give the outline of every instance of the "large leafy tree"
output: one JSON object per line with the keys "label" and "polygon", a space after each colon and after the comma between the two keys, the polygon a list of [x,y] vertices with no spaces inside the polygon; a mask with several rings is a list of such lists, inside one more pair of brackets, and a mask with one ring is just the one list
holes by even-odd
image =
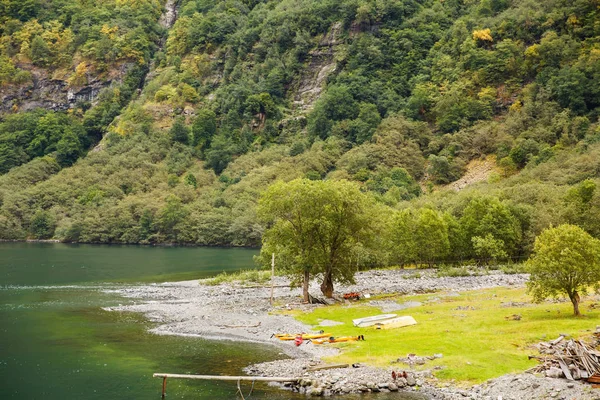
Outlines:
{"label": "large leafy tree", "polygon": [[464,210],[460,220],[461,228],[464,233],[464,239],[471,243],[466,244],[469,249],[470,256],[477,256],[472,241],[472,237],[490,237],[498,242],[499,250],[506,252],[510,256],[515,255],[518,250],[522,235],[522,229],[519,221],[508,206],[497,199],[493,197],[479,197],[471,200]]}
{"label": "large leafy tree", "polygon": [[391,261],[403,264],[414,262],[426,263],[430,265],[437,261],[442,260],[447,257],[450,249],[450,243],[449,239],[447,217],[431,209],[424,208],[415,212],[411,209],[403,210],[392,217],[389,231],[390,239]]}
{"label": "large leafy tree", "polygon": [[298,282],[302,281],[304,300],[309,301],[308,286],[311,276],[319,273],[322,277],[321,292],[328,297],[332,297],[334,289],[334,282],[352,282],[356,266],[364,259],[365,251],[369,251],[372,247],[374,220],[371,215],[371,199],[359,191],[355,184],[345,181],[313,181],[306,179],[297,179],[287,183],[279,182],[272,185],[260,198],[258,210],[260,218],[272,224],[263,235],[261,254],[262,262],[267,263],[272,253],[276,254],[278,265]]}
{"label": "large leafy tree", "polygon": [[550,228],[542,232],[536,240],[533,254],[527,262],[528,267],[531,275],[528,284],[528,290],[537,302],[549,297],[554,297],[560,294],[567,294],[573,305],[575,315],[580,316],[579,306],[581,294],[585,294],[590,287],[596,289],[600,288],[600,240],[594,238],[580,228],[573,225],[564,224],[554,228]]}
{"label": "large leafy tree", "polygon": [[194,121],[192,128],[193,145],[198,147],[200,150],[210,147],[211,141],[217,130],[216,119],[215,113],[209,109],[203,108],[198,111],[198,115]]}

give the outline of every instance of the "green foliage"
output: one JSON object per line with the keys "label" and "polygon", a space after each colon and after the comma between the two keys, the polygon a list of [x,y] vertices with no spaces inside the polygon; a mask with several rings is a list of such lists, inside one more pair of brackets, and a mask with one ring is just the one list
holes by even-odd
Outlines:
{"label": "green foliage", "polygon": [[[68,113],[41,111],[25,112],[1,116],[0,127],[0,236],[23,239],[37,210],[50,210],[56,224],[55,237],[63,240],[130,243],[171,242],[218,245],[258,245],[265,228],[256,215],[257,198],[271,183],[305,177],[321,181],[354,180],[381,205],[406,210],[409,229],[425,224],[425,209],[435,213],[431,227],[436,243],[431,254],[419,253],[414,236],[408,249],[391,248],[389,233],[380,247],[392,260],[429,263],[512,258],[529,254],[535,237],[549,226],[569,221],[600,238],[600,196],[591,184],[597,184],[600,157],[598,115],[600,105],[597,7],[591,2],[425,1],[359,2],[347,0],[215,1],[182,0],[178,4],[178,20],[168,32],[157,24],[163,3],[150,0],[68,4],[54,1],[9,1],[0,12],[0,84],[6,93],[26,93],[33,73],[77,85],[110,79],[114,82],[91,103],[78,105]],[[442,186],[459,178],[482,157],[494,168],[493,178],[451,193]],[[177,208],[185,217],[166,222],[167,198],[181,199]],[[186,115],[186,121],[174,120],[173,132],[165,129],[173,115]],[[165,49],[155,54],[156,46],[167,35]],[[145,79],[150,64],[155,70]]]}
{"label": "green foliage", "polygon": [[371,174],[365,169],[359,170],[355,175],[355,179],[360,180],[366,180],[365,187],[370,191],[384,195],[386,195],[397,202],[401,200],[409,200],[421,194],[421,189],[417,182],[410,175],[406,169],[399,167],[395,167],[390,170],[385,168],[381,168],[377,171]]}
{"label": "green foliage", "polygon": [[99,72],[105,72],[112,68],[117,68],[120,63],[127,62],[143,64],[149,60],[159,36],[158,20],[162,11],[162,4],[151,0],[135,1],[135,7],[128,1],[91,4],[86,3],[66,4],[61,1],[48,1],[26,0],[24,1],[10,1],[1,7],[0,20],[4,28],[1,33],[3,45],[0,52],[16,61],[30,59],[34,65],[52,70],[67,67],[74,73],[73,59],[75,54],[86,59]]}
{"label": "green foliage", "polygon": [[433,210],[424,208],[414,212],[411,210],[405,210],[398,213],[392,218],[389,232],[390,236],[389,240],[391,252],[391,263],[405,264],[414,263],[418,264],[425,263],[430,265],[445,259],[449,255],[450,247],[448,224],[446,218],[439,213]]}
{"label": "green foliage", "polygon": [[453,267],[449,265],[442,265],[438,270],[436,274],[439,277],[467,277],[476,274],[476,272],[471,270],[467,267],[463,266],[459,267]]}
{"label": "green foliage", "polygon": [[190,148],[184,145],[179,142],[175,142],[169,151],[166,158],[166,163],[168,172],[179,176],[185,172],[192,164],[193,160],[192,152]]}
{"label": "green foliage", "polygon": [[270,280],[271,272],[264,270],[243,270],[235,273],[228,273],[224,272],[219,274],[212,278],[201,280],[201,283],[207,285],[214,286],[227,283],[240,283],[243,285],[247,285],[266,284]]}
{"label": "green foliage", "polygon": [[303,179],[299,179],[286,183],[278,182],[271,186],[261,197],[258,210],[259,216],[273,225],[263,234],[263,243],[259,260],[263,264],[268,264],[272,253],[276,254],[277,262],[285,272],[298,281],[303,281],[304,298],[308,301],[308,283],[311,275],[321,274],[322,278],[321,291],[328,297],[332,297],[334,281],[343,282],[352,282],[354,273],[365,253],[370,250],[375,227],[369,198],[360,192],[353,183],[342,181],[314,181]]}
{"label": "green foliage", "polygon": [[185,124],[185,120],[182,118],[176,118],[172,126],[169,131],[169,135],[173,141],[186,145],[189,141],[189,128]]}
{"label": "green foliage", "polygon": [[343,86],[330,86],[324,96],[320,98],[316,105],[314,110],[310,115],[308,123],[308,130],[311,135],[325,139],[330,135],[335,122],[340,122],[346,120],[354,119],[358,113],[358,107],[349,90]]}
{"label": "green foliage", "polygon": [[177,236],[179,228],[179,225],[183,220],[186,215],[186,211],[183,206],[180,198],[174,195],[170,195],[166,200],[166,204],[159,213],[157,222],[161,233],[165,236],[166,240],[175,240]]}
{"label": "green foliage", "polygon": [[54,233],[55,227],[55,223],[54,219],[51,214],[46,211],[38,210],[31,219],[29,229],[30,234],[36,239],[48,239],[52,237]]}
{"label": "green foliage", "polygon": [[305,147],[304,143],[300,142],[295,142],[291,147],[289,153],[290,156],[293,157],[303,153],[305,151]]}
{"label": "green foliage", "polygon": [[317,171],[312,170],[307,172],[306,171],[305,178],[309,180],[316,181],[321,180],[322,178],[321,174]]}
{"label": "green foliage", "polygon": [[464,165],[459,158],[452,159],[445,156],[436,156],[432,154],[428,157],[429,165],[428,171],[435,183],[444,184],[457,180],[461,177],[464,169]]}
{"label": "green foliage", "polygon": [[185,183],[195,189],[197,188],[197,180],[195,176],[191,173],[190,173],[185,176]]}
{"label": "green foliage", "polygon": [[31,58],[34,64],[38,66],[46,66],[49,62],[50,54],[50,50],[48,46],[44,40],[39,36],[35,36],[31,42]]}
{"label": "green foliage", "polygon": [[530,279],[527,285],[529,293],[531,293],[536,301],[540,301],[548,297],[555,297],[561,294],[566,294],[572,302],[575,316],[579,316],[580,295],[585,295],[590,286],[596,289],[600,288],[600,241],[592,237],[580,228],[572,225],[567,224],[545,230],[536,240],[533,254],[527,262],[527,266],[530,273]]}
{"label": "green foliage", "polygon": [[502,265],[500,268],[503,273],[508,274],[522,274],[527,273],[527,269],[525,264],[523,263],[512,263],[514,264],[510,264]]}
{"label": "green foliage", "polygon": [[[502,203],[497,198],[482,197],[471,200],[462,212],[462,215],[459,221],[464,238],[472,243],[466,243],[468,255],[477,256],[477,249],[482,254],[490,255],[485,252],[493,252],[495,257],[499,257],[505,253],[512,256],[517,254],[522,236],[522,230],[520,222],[508,206]],[[476,237],[480,239],[472,239]]]}
{"label": "green foliage", "polygon": [[211,147],[205,153],[206,166],[214,170],[216,174],[220,174],[227,166],[232,159],[237,150],[237,146],[230,141],[225,135],[217,135],[211,143]]}
{"label": "green foliage", "polygon": [[39,110],[36,111],[8,116],[5,120],[0,123],[0,173],[4,173],[11,169],[32,159],[56,152],[57,161],[63,166],[71,165],[83,152],[88,142],[84,131],[80,123],[74,118],[63,113]]}
{"label": "green foliage", "polygon": [[66,132],[58,142],[56,146],[56,159],[59,164],[64,167],[72,165],[79,157],[82,152],[82,145],[81,141],[77,135],[71,131],[72,132]]}
{"label": "green foliage", "polygon": [[502,240],[494,238],[493,234],[487,234],[485,237],[475,236],[471,238],[474,252],[481,264],[487,265],[491,260],[504,259],[508,256],[504,248],[504,243]]}
{"label": "green foliage", "polygon": [[217,133],[216,115],[212,110],[203,108],[198,111],[198,113],[192,125],[192,142],[193,146],[197,147],[201,150],[210,147],[213,136]]}

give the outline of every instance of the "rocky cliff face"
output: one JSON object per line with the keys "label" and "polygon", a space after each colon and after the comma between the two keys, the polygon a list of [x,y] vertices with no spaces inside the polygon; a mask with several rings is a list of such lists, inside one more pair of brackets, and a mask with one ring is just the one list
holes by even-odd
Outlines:
{"label": "rocky cliff face", "polygon": [[93,104],[102,89],[119,84],[127,71],[131,68],[132,64],[124,64],[117,70],[111,71],[109,78],[101,79],[90,74],[88,84],[82,87],[74,88],[70,87],[66,81],[58,79],[52,79],[45,70],[31,70],[32,81],[26,85],[6,87],[0,92],[0,113],[5,113],[19,111],[29,111],[38,108],[43,108],[54,111],[64,111],[74,107],[76,103],[88,102]]}
{"label": "rocky cliff face", "polygon": [[[133,67],[133,63],[123,63],[119,67],[100,76],[93,73],[88,73],[88,84],[78,87],[71,87],[66,80],[53,78],[50,71],[34,67],[30,64],[17,66],[30,72],[32,78],[30,82],[22,85],[12,85],[0,88],[0,115],[5,113],[28,111],[39,108],[55,111],[65,111],[73,107],[78,103],[87,102],[94,105],[99,94],[103,89],[121,84],[124,76]],[[159,22],[165,29],[171,28],[177,19],[178,0],[167,0],[164,10]],[[164,37],[159,44],[160,49],[164,46]]]}
{"label": "rocky cliff face", "polygon": [[159,22],[164,28],[171,28],[174,24],[177,18],[177,12],[178,0],[167,0],[165,6],[165,10],[160,19]]}
{"label": "rocky cliff face", "polygon": [[297,110],[304,111],[309,111],[312,107],[315,101],[319,98],[328,76],[336,70],[336,63],[334,59],[334,55],[341,43],[340,37],[342,30],[342,26],[341,22],[334,23],[329,31],[321,40],[318,47],[309,53],[310,62],[301,77],[294,98],[294,105]]}

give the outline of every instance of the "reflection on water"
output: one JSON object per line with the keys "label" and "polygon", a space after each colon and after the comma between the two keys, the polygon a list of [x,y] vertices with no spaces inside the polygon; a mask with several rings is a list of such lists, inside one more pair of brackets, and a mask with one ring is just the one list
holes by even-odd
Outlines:
{"label": "reflection on water", "polygon": [[[134,246],[89,246],[83,245],[0,243],[0,375],[3,379],[2,399],[82,399],[160,399],[161,380],[151,376],[156,372],[242,375],[242,369],[250,364],[284,357],[275,348],[253,344],[210,341],[194,338],[156,336],[148,333],[149,323],[138,314],[103,311],[101,307],[113,306],[130,301],[105,291],[122,285],[113,282],[185,277],[193,279],[225,270],[236,270],[253,267],[252,258],[256,251],[237,249],[160,248]],[[180,380],[169,380],[166,398],[213,399],[233,399],[237,390],[236,383]],[[252,399],[299,399],[305,396],[257,384]],[[379,399],[414,399],[391,393],[387,396],[366,396]],[[247,393],[251,385],[247,384],[242,387]],[[361,395],[346,399],[367,398]]]}

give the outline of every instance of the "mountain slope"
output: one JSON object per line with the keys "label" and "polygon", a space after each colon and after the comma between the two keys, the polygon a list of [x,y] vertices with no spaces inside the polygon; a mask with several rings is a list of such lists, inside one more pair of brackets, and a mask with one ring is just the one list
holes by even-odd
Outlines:
{"label": "mountain slope", "polygon": [[[102,99],[83,114],[76,105],[68,116],[52,111],[6,115],[0,129],[0,160],[17,153],[17,144],[8,145],[22,119],[32,120],[18,144],[25,154],[0,179],[0,238],[55,238],[68,241],[142,243],[172,242],[217,245],[258,245],[263,228],[253,212],[260,192],[277,179],[347,179],[356,181],[388,207],[404,209],[432,207],[459,220],[472,200],[493,194],[517,217],[524,240],[510,252],[516,257],[527,251],[533,237],[548,225],[567,221],[585,223],[593,231],[597,193],[579,207],[573,197],[584,180],[597,178],[598,108],[600,104],[600,14],[597,1],[471,1],[223,1],[181,0],[166,42],[160,40],[159,13],[142,22],[153,44],[142,65],[152,65],[142,90],[103,110]],[[461,178],[469,161],[494,154],[500,173],[492,174],[490,181],[453,194],[440,186]],[[43,119],[67,118],[72,128],[55,133],[55,143],[31,155],[27,152],[36,136],[53,137],[39,128]],[[114,42],[126,40],[130,23],[112,13],[96,34],[116,26]],[[75,163],[78,153],[59,140],[76,135],[81,148],[93,149]],[[131,10],[158,9],[155,2],[116,1]],[[16,59],[4,46],[3,57],[15,65]],[[16,89],[18,82],[4,82],[3,91]],[[84,45],[73,49],[73,60],[83,53]],[[77,61],[71,61],[71,76],[77,76]],[[82,30],[66,23],[78,36]],[[24,15],[21,30],[31,21]],[[110,70],[118,69],[118,56]]]}

